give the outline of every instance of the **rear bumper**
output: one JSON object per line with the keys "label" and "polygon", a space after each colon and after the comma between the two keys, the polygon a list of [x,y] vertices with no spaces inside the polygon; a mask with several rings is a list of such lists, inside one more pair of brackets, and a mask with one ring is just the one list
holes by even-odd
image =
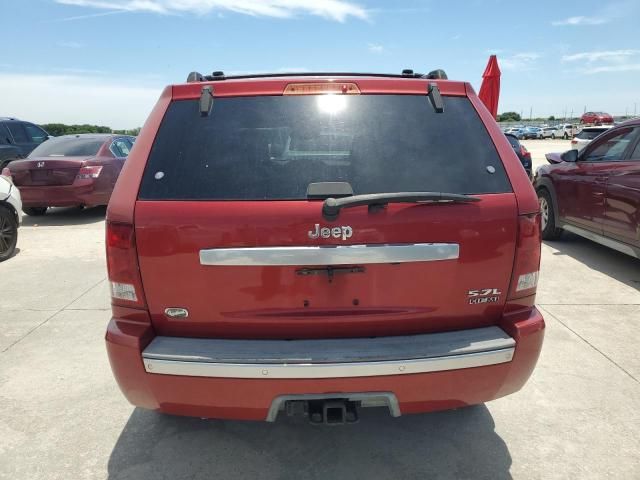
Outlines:
{"label": "rear bumper", "polygon": [[81,205],[92,206],[107,204],[109,199],[105,192],[97,190],[94,180],[78,180],[71,185],[57,186],[22,186],[18,187],[21,193],[23,206],[28,207],[64,207]]}
{"label": "rear bumper", "polygon": [[391,337],[384,339],[356,340],[374,345],[358,351],[359,359],[335,347],[336,357],[319,354],[327,351],[327,343],[346,345],[354,339],[321,341],[315,354],[311,344],[302,346],[311,352],[307,358],[300,358],[295,351],[280,352],[276,359],[268,346],[256,355],[254,346],[226,348],[224,339],[216,341],[155,337],[151,325],[131,319],[125,309],[117,309],[119,315],[109,323],[106,340],[110,363],[121,390],[133,405],[173,414],[217,418],[264,420],[268,418],[270,409],[277,399],[290,395],[343,395],[364,392],[388,392],[397,398],[399,411],[403,414],[433,411],[481,403],[512,393],[520,389],[528,379],[538,359],[544,335],[544,320],[537,310],[505,318],[499,327],[413,337],[424,337],[406,347],[404,358],[399,358]]}

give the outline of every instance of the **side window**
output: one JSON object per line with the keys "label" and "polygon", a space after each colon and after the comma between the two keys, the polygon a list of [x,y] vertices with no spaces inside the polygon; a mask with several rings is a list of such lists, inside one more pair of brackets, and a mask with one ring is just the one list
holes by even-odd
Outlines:
{"label": "side window", "polygon": [[112,142],[111,149],[112,153],[117,157],[128,157],[131,147],[130,142],[125,139],[117,139]]}
{"label": "side window", "polygon": [[6,125],[9,130],[10,131],[14,141],[18,144],[25,144],[30,143],[29,139],[25,130],[22,123],[16,122],[10,122],[6,124]]}
{"label": "side window", "polygon": [[40,144],[45,141],[48,137],[47,133],[39,127],[35,125],[27,123],[23,123],[26,130],[27,135],[31,142]]}
{"label": "side window", "polygon": [[590,148],[588,152],[583,156],[582,161],[595,162],[605,161],[605,162],[622,160],[624,154],[630,144],[634,139],[637,133],[638,129],[626,128],[613,135],[604,138],[598,141],[597,144]]}
{"label": "side window", "polygon": [[10,135],[4,124],[0,123],[0,145],[7,145],[11,143],[10,136]]}
{"label": "side window", "polygon": [[[629,160],[633,161],[637,161],[640,162],[640,143],[639,141],[636,145],[629,158]],[[638,130],[640,129],[635,129]]]}

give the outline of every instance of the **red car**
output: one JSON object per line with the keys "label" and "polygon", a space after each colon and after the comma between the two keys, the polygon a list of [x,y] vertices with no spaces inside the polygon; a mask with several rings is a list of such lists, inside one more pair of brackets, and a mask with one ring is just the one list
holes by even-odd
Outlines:
{"label": "red car", "polygon": [[542,211],[542,235],[544,239],[553,240],[559,238],[563,230],[567,230],[640,259],[640,119],[635,119],[615,127],[600,135],[580,151],[570,150],[561,154],[552,152],[546,156],[550,164],[539,168],[534,181]]}
{"label": "red car", "polygon": [[15,185],[19,187],[22,197],[23,211],[29,215],[43,215],[49,207],[84,206],[94,206],[107,204],[123,165],[133,145],[134,137],[106,134],[82,134],[80,135],[68,135],[49,139],[34,149],[27,159],[12,162],[2,173],[11,176]]}
{"label": "red car", "polygon": [[580,124],[614,124],[614,119],[610,114],[602,112],[585,112],[581,117]]}
{"label": "red car", "polygon": [[392,416],[461,407],[488,401],[520,390],[534,369],[543,342],[544,318],[534,306],[540,258],[540,216],[535,191],[508,140],[468,83],[445,80],[442,70],[426,74],[287,74],[237,77],[190,75],[187,83],[166,88],[145,125],[117,183],[107,211],[106,248],[113,314],[105,338],[112,370],[123,393],[134,405],[166,413],[202,417],[275,421],[279,413],[306,415],[311,422],[333,424],[356,421],[360,407],[386,407]]}

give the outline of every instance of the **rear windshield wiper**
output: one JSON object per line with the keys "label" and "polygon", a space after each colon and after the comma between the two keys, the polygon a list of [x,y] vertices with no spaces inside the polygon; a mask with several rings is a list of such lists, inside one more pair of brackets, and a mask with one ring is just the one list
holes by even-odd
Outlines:
{"label": "rear windshield wiper", "polygon": [[324,218],[328,220],[334,220],[338,216],[341,209],[365,205],[374,206],[378,206],[385,205],[389,203],[468,203],[480,201],[480,198],[462,194],[458,194],[438,192],[391,192],[389,193],[382,193],[358,195],[341,198],[328,198],[324,201],[322,211]]}

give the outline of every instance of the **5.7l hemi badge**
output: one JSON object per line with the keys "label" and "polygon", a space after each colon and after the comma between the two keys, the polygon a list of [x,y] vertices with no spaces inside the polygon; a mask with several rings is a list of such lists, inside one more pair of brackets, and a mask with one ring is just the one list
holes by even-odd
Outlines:
{"label": "5.7l hemi badge", "polygon": [[468,293],[469,304],[477,304],[494,303],[498,303],[502,292],[498,289],[494,288],[493,289],[489,289],[469,290]]}

